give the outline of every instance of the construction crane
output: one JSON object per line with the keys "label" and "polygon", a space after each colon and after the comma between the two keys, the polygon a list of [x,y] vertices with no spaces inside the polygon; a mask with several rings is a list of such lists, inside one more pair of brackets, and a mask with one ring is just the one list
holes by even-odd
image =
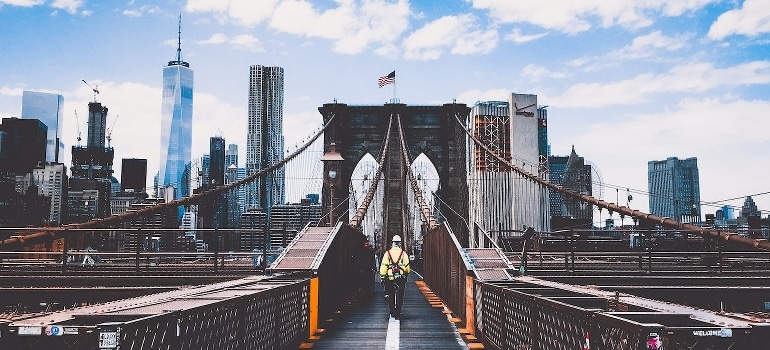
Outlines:
{"label": "construction crane", "polygon": [[77,110],[74,111],[75,114],[77,131],[77,146],[80,147],[81,145],[80,140],[81,142],[81,133],[79,127],[79,120],[77,112]]}
{"label": "construction crane", "polygon": [[91,88],[94,94],[94,102],[97,102],[96,95],[100,94],[99,93],[98,86],[97,84],[96,87],[92,86],[86,81],[83,78],[82,82],[86,84],[89,88]]}
{"label": "construction crane", "polygon": [[119,115],[116,115],[115,119],[114,119],[111,127],[109,128],[107,128],[107,134],[106,138],[107,142],[107,148],[110,148],[111,134],[113,131]]}

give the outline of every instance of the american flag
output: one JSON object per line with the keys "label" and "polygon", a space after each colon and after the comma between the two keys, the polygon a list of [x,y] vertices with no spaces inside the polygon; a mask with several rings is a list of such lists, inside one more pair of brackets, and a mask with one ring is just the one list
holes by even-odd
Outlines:
{"label": "american flag", "polygon": [[395,83],[395,71],[394,71],[389,74],[388,75],[379,77],[378,81],[378,85],[380,88],[386,85]]}

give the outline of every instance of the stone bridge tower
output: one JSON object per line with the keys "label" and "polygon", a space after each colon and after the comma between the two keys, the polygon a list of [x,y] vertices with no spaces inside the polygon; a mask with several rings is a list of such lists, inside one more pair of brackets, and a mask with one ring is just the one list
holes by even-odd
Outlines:
{"label": "stone bridge tower", "polygon": [[[436,202],[441,215],[435,215],[449,224],[463,246],[468,246],[468,187],[466,179],[467,169],[467,135],[457,122],[455,116],[466,124],[471,109],[464,104],[447,104],[435,106],[409,106],[398,103],[390,103],[378,106],[354,106],[338,103],[331,103],[318,108],[326,124],[333,115],[334,120],[324,133],[324,151],[328,150],[331,143],[336,143],[336,150],[344,159],[341,169],[340,190],[334,190],[335,217],[348,221],[352,214],[345,212],[348,206],[337,204],[348,200],[348,191],[353,171],[360,160],[368,153],[378,159],[387,135],[390,116],[400,116],[409,156],[412,161],[423,152],[433,164],[440,179]],[[409,248],[412,244],[413,234],[406,232],[409,228],[405,214],[408,209],[406,203],[406,191],[411,191],[404,174],[406,165],[401,160],[397,123],[394,118],[388,154],[384,167],[385,203],[381,211],[384,215],[384,227],[379,242],[386,244],[395,233],[403,236]],[[323,196],[323,208],[326,213],[330,211],[329,188],[324,183]]]}

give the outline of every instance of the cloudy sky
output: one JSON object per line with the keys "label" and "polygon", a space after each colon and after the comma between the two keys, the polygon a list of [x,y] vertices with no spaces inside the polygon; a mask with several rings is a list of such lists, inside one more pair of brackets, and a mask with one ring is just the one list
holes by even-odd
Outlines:
{"label": "cloudy sky", "polygon": [[[548,105],[549,135],[552,155],[568,155],[571,147],[599,168],[605,184],[605,199],[614,202],[618,193],[624,205],[626,187],[635,196],[629,206],[647,211],[647,161],[676,157],[698,157],[702,201],[737,206],[750,194],[767,216],[770,203],[770,1],[762,0],[442,0],[260,0],[118,1],[74,0],[0,0],[0,117],[20,116],[22,90],[57,92],[65,97],[63,140],[68,150],[77,140],[76,110],[80,113],[79,128],[85,136],[87,104],[95,96],[82,79],[99,89],[98,100],[109,107],[115,158],[148,158],[149,172],[156,173],[159,154],[162,68],[176,56],[177,17],[182,16],[182,56],[195,71],[193,157],[208,152],[208,137],[218,135],[239,146],[244,160],[249,65],[282,66],[285,70],[285,134],[287,147],[301,141],[322,123],[317,107],[335,100],[350,104],[383,104],[394,96],[393,87],[377,88],[377,77],[397,71],[396,97],[410,106],[506,99],[511,92],[538,95],[539,105]],[[714,212],[717,207],[704,205],[704,213]]]}

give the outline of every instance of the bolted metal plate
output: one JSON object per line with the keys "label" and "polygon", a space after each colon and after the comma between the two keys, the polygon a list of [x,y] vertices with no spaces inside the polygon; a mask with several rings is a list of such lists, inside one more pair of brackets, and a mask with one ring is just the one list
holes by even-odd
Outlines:
{"label": "bolted metal plate", "polygon": [[294,258],[311,257],[315,257],[320,249],[302,249],[295,246],[293,248],[286,252],[286,254],[284,258]]}
{"label": "bolted metal plate", "polygon": [[508,280],[512,278],[505,270],[501,269],[482,269],[480,270],[475,270],[476,275],[478,279],[483,281],[488,280]]}
{"label": "bolted metal plate", "polygon": [[316,251],[320,250],[320,249],[323,245],[324,241],[307,241],[309,242],[302,241],[298,241],[289,249],[292,250],[297,249],[301,250],[308,249],[313,249]]}
{"label": "bolted metal plate", "polygon": [[504,269],[508,267],[506,263],[497,259],[499,260],[475,260],[473,264],[475,269],[488,268],[502,268]]}
{"label": "bolted metal plate", "polygon": [[468,255],[471,259],[501,259],[500,255],[496,249],[488,248],[474,248],[466,250]]}
{"label": "bolted metal plate", "polygon": [[304,233],[298,240],[298,242],[317,241],[318,241],[322,242],[326,240],[329,235],[328,233],[322,234],[312,234]]}
{"label": "bolted metal plate", "polygon": [[301,257],[299,258],[285,257],[276,265],[271,268],[277,270],[283,269],[288,270],[309,269],[312,265],[315,259],[315,256],[311,257]]}

